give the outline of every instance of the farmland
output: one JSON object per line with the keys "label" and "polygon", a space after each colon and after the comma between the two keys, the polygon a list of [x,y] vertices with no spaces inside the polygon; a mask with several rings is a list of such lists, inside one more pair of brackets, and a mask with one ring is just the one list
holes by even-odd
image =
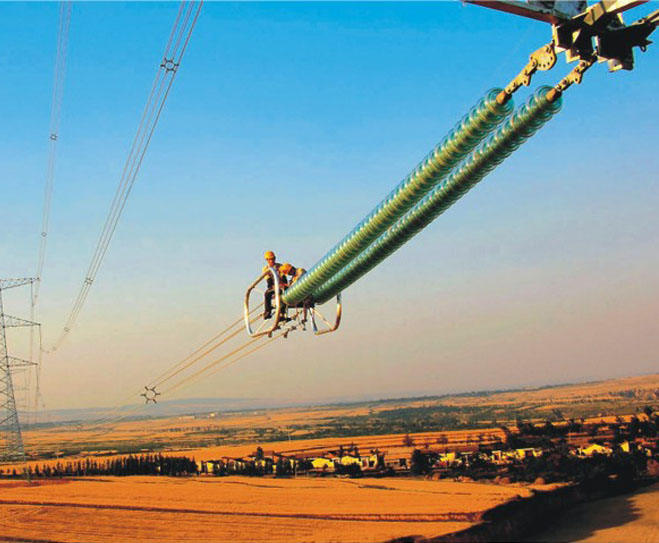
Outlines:
{"label": "farmland", "polygon": [[[553,420],[559,427],[569,417],[606,430],[613,423],[628,427],[631,419],[648,421],[659,396],[659,374],[611,381],[528,390],[473,393],[460,395],[253,411],[200,413],[164,418],[132,418],[99,425],[69,424],[35,426],[26,433],[30,468],[37,477],[31,486],[19,478],[0,479],[0,532],[6,539],[55,542],[176,541],[379,541],[412,536],[434,538],[481,524],[487,511],[515,500],[532,497],[535,491],[562,487],[561,479],[549,485],[540,478],[482,478],[458,477],[437,471],[423,478],[409,476],[409,470],[365,471],[357,479],[316,471],[303,476],[262,470],[260,478],[230,474],[215,478],[213,472],[194,469],[174,478],[161,469],[156,476],[115,477],[132,472],[85,472],[84,465],[98,465],[136,454],[169,459],[188,458],[194,466],[221,459],[254,458],[258,447],[269,458],[337,457],[337,450],[380,451],[388,466],[413,456],[413,451],[474,450],[507,440],[511,428],[520,436],[525,425],[540,429]],[[587,442],[598,435],[586,430],[569,438]],[[641,498],[638,507],[651,513],[647,496]],[[3,466],[5,475],[23,467]],[[78,471],[62,471],[64,466],[78,465]]]}
{"label": "farmland", "polygon": [[[514,426],[519,418],[534,421],[554,421],[572,418],[609,419],[638,412],[643,405],[659,402],[659,374],[582,384],[513,391],[478,392],[456,395],[280,409],[221,413],[199,413],[186,416],[153,419],[148,417],[148,405],[138,412],[140,419],[128,418],[107,424],[79,427],[73,424],[34,428],[25,432],[30,458],[45,458],[112,451],[118,453],[133,453],[151,449],[209,449],[213,456],[229,447],[232,452],[241,451],[243,446],[253,450],[255,443],[272,443],[272,447],[281,447],[288,451],[324,447],[327,439],[333,444],[354,442],[365,447],[389,448],[400,445],[405,434],[415,434],[415,444],[419,445],[445,438],[455,443],[503,435],[500,425]],[[287,442],[305,441],[291,446]]]}
{"label": "farmland", "polygon": [[0,533],[9,538],[73,542],[150,541],[378,541],[413,534],[431,537],[465,528],[478,520],[484,511],[511,498],[530,495],[529,489],[488,485],[433,481],[362,479],[325,479],[263,480],[238,477],[186,480],[166,478],[132,477],[50,481],[29,486],[14,482],[0,482]]}

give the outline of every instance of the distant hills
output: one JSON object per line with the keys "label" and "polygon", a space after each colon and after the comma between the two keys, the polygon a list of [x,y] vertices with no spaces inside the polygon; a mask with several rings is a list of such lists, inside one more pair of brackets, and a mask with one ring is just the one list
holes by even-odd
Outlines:
{"label": "distant hills", "polygon": [[[136,413],[127,416],[127,420],[138,419],[158,418],[217,412],[240,412],[269,409],[347,405],[367,405],[411,402],[417,400],[438,400],[461,403],[479,398],[529,400],[539,396],[545,399],[549,397],[560,398],[564,401],[586,395],[598,397],[611,395],[615,396],[644,391],[645,399],[651,399],[646,394],[651,391],[651,396],[659,393],[659,374],[648,375],[587,382],[503,390],[477,391],[438,395],[431,395],[389,398],[380,398],[376,397],[355,399],[327,399],[322,402],[308,402],[253,398],[196,398],[159,401]],[[117,409],[96,407],[88,408],[43,410],[38,413],[21,412],[24,427],[32,426],[26,421],[39,420],[38,426],[68,422],[86,422],[106,417],[109,411],[115,411],[117,415],[134,410],[137,404],[129,404]]]}
{"label": "distant hills", "polygon": [[[245,411],[255,409],[290,407],[301,405],[290,402],[253,398],[194,398],[190,399],[163,400],[148,406],[148,410],[141,411],[129,418],[155,418],[177,416],[189,414],[234,411]],[[38,413],[28,412],[20,413],[25,420],[31,420],[37,418],[43,424],[70,422],[86,422],[106,417],[109,411],[114,411],[116,408],[98,407],[85,408],[43,410]],[[134,409],[137,404],[129,404],[116,409],[118,415]],[[30,427],[29,423],[23,426]]]}

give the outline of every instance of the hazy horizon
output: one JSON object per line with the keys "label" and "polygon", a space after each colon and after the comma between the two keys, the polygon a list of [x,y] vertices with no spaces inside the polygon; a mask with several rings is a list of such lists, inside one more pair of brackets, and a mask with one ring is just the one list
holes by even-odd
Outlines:
{"label": "hazy horizon", "polygon": [[[254,410],[272,410],[302,407],[315,407],[387,402],[400,400],[405,401],[421,398],[454,397],[483,394],[494,394],[506,392],[518,392],[586,385],[637,377],[659,375],[658,373],[645,374],[593,381],[568,382],[539,385],[521,386],[517,388],[485,390],[470,390],[458,391],[442,394],[425,394],[421,392],[413,392],[399,396],[374,396],[332,397],[303,400],[277,400],[269,398],[219,397],[186,397],[160,401],[156,404],[148,404],[143,411],[132,413],[128,416],[140,419],[153,417],[157,418],[215,412],[237,413]],[[72,408],[45,409],[38,413],[26,411],[28,424],[76,422],[91,418],[95,420],[100,415],[107,413],[111,408],[101,406],[88,406],[90,407]],[[143,406],[143,402],[121,405],[114,408],[129,409],[137,405]],[[76,414],[81,418],[64,418]],[[48,416],[47,420],[42,420],[44,415]],[[197,408],[193,412],[187,409]],[[217,404],[205,406],[200,404]],[[208,411],[198,409],[212,409]],[[59,415],[56,419],[52,417]]]}

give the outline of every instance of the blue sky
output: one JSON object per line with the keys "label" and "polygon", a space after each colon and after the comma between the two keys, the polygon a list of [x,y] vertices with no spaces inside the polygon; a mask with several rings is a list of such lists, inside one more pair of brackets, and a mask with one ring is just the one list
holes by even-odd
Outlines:
{"label": "blue sky", "polygon": [[[153,377],[239,315],[245,287],[260,268],[262,251],[273,248],[282,259],[309,268],[411,170],[488,88],[505,85],[521,68],[531,52],[551,39],[545,24],[457,3],[205,3],[149,151],[97,281],[71,337],[59,353],[44,358],[43,389],[48,407],[110,404]],[[635,71],[608,74],[605,65],[596,66],[566,95],[562,113],[477,187],[404,248],[345,293],[346,317],[341,332],[322,338],[296,337],[187,390],[185,396],[250,396],[299,399],[433,393],[601,378],[656,371],[658,294],[657,207],[659,203],[657,118],[658,52],[637,53]],[[86,271],[177,10],[177,3],[76,3],[73,8],[48,249],[39,314],[47,345],[56,339]],[[36,270],[58,14],[56,3],[0,4],[1,109],[0,158],[3,276],[31,275]],[[561,57],[553,72],[537,74],[534,85],[556,83],[570,68]],[[636,9],[626,19],[638,18],[658,7],[655,2]],[[19,294],[10,311],[25,314]]]}

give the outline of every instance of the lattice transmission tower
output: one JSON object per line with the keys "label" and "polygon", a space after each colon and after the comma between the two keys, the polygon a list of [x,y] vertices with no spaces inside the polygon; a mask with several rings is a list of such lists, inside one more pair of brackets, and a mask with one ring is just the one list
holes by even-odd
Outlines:
{"label": "lattice transmission tower", "polygon": [[2,292],[7,289],[31,284],[35,282],[36,278],[17,278],[15,279],[0,279],[0,462],[25,462],[25,454],[21,431],[14,393],[12,378],[12,370],[21,367],[35,365],[33,362],[12,356],[8,353],[6,333],[6,328],[38,326],[37,323],[5,314],[3,305]]}

